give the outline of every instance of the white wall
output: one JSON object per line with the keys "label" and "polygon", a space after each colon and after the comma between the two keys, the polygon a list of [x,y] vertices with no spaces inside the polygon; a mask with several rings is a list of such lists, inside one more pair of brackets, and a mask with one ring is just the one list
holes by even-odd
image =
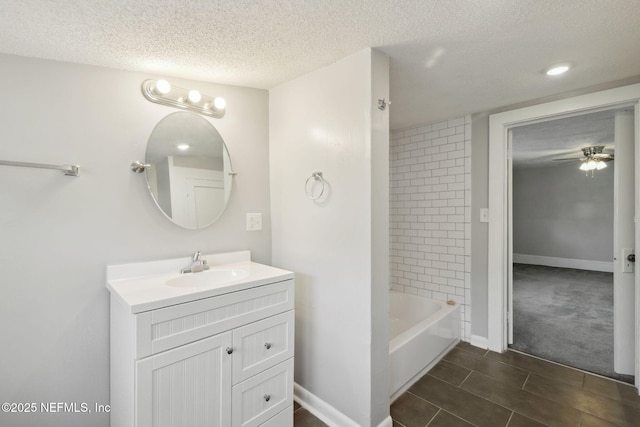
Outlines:
{"label": "white wall", "polygon": [[391,420],[389,416],[389,396],[390,382],[389,359],[389,301],[390,261],[389,257],[390,249],[389,225],[390,221],[390,179],[389,168],[390,154],[389,107],[384,111],[379,110],[377,100],[381,98],[389,99],[389,57],[373,50],[371,57],[370,119],[371,133],[371,205],[371,258],[372,262],[371,295],[371,401],[371,426],[381,425],[380,421],[384,420],[386,427],[391,427]]}
{"label": "white wall", "polygon": [[[210,119],[227,143],[237,175],[228,208],[217,223],[202,231],[180,229],[164,217],[157,209],[147,191],[144,176],[129,171],[130,162],[144,159],[146,142],[158,120],[177,110],[146,101],[139,88],[146,75],[96,67],[0,55],[0,133],[0,159],[33,162],[80,164],[80,177],[68,177],[57,171],[0,166],[0,325],[0,341],[4,347],[0,355],[0,402],[68,402],[109,404],[109,302],[105,282],[105,265],[186,256],[198,249],[204,253],[250,249],[255,261],[271,263],[268,169],[268,95],[267,91],[172,79],[179,86],[196,88],[207,94],[226,97],[228,108],[224,119]],[[103,414],[0,414],[1,426],[107,426],[110,418]],[[250,233],[245,230],[245,212],[263,212],[263,231]]]}
{"label": "white wall", "polygon": [[[296,272],[296,355],[295,382],[334,413],[333,422],[338,425],[376,426],[389,415],[388,361],[388,242],[388,146],[388,111],[377,110],[377,98],[388,98],[388,59],[379,53],[368,49],[270,90],[270,152],[273,229],[273,264]],[[328,195],[317,203],[308,199],[304,190],[305,181],[316,171],[322,171],[327,182]]]}
{"label": "white wall", "polygon": [[471,169],[472,192],[471,211],[471,299],[473,303],[473,309],[471,313],[471,331],[472,339],[479,337],[484,341],[488,335],[488,257],[487,253],[488,237],[488,223],[480,222],[480,209],[488,207],[488,166],[489,162],[488,143],[488,114],[477,114],[472,116],[472,131],[471,142],[472,146]]}
{"label": "white wall", "polygon": [[471,116],[466,116],[393,132],[391,147],[391,285],[394,290],[440,300],[454,300],[462,306],[461,336],[466,340],[470,340],[471,320],[470,273],[471,269],[470,222],[471,188]]}
{"label": "white wall", "polygon": [[612,262],[613,254],[614,162],[609,162],[607,168],[594,172],[593,177],[578,169],[579,164],[572,163],[540,168],[521,167],[513,169],[513,254],[541,256],[573,260],[582,260]]}

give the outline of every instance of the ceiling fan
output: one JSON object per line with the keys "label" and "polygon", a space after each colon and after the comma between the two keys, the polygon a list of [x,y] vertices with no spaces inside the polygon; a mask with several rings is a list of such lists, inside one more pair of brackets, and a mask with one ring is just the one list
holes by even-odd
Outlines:
{"label": "ceiling fan", "polygon": [[614,154],[610,153],[603,153],[604,146],[592,146],[583,148],[582,147],[583,157],[573,158],[561,158],[551,159],[554,161],[573,161],[578,160],[582,162],[579,169],[586,172],[596,170],[600,170],[606,168],[606,162],[614,160]]}

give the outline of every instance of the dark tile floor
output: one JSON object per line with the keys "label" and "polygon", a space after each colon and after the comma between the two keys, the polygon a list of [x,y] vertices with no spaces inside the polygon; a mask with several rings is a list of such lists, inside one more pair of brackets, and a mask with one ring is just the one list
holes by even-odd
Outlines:
{"label": "dark tile floor", "polygon": [[[480,349],[465,343],[461,343],[451,351],[427,374],[396,400],[390,408],[395,427],[443,427],[472,426],[502,427],[571,426],[594,427],[619,426],[640,426],[640,397],[632,386],[603,378],[512,351],[501,354]],[[294,417],[294,427],[313,427],[326,425],[296,403]]]}
{"label": "dark tile floor", "polygon": [[294,427],[323,427],[328,426],[313,415],[307,410],[303,408],[296,402],[294,402]]}

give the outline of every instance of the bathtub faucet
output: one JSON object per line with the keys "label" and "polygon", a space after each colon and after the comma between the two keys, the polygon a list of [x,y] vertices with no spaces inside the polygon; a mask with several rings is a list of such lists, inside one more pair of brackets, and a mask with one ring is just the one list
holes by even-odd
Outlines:
{"label": "bathtub faucet", "polygon": [[201,255],[200,251],[197,251],[193,254],[190,265],[181,269],[180,272],[181,274],[190,273],[196,273],[204,271],[209,269],[206,259],[201,259]]}

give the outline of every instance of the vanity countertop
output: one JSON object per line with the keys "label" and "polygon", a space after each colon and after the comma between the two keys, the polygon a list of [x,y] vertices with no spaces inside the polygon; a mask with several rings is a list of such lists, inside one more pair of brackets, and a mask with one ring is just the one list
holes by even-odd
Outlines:
{"label": "vanity countertop", "polygon": [[[107,266],[107,289],[129,308],[131,313],[138,313],[251,288],[294,278],[294,273],[289,271],[250,261],[250,251],[245,251],[224,254],[202,255],[208,262],[210,269],[204,272],[180,274],[180,268],[186,266],[189,262],[189,258],[183,258],[132,264]],[[214,285],[174,287],[166,284],[169,280],[195,275],[200,279],[209,272],[232,270],[247,272],[246,276],[220,284]]]}

